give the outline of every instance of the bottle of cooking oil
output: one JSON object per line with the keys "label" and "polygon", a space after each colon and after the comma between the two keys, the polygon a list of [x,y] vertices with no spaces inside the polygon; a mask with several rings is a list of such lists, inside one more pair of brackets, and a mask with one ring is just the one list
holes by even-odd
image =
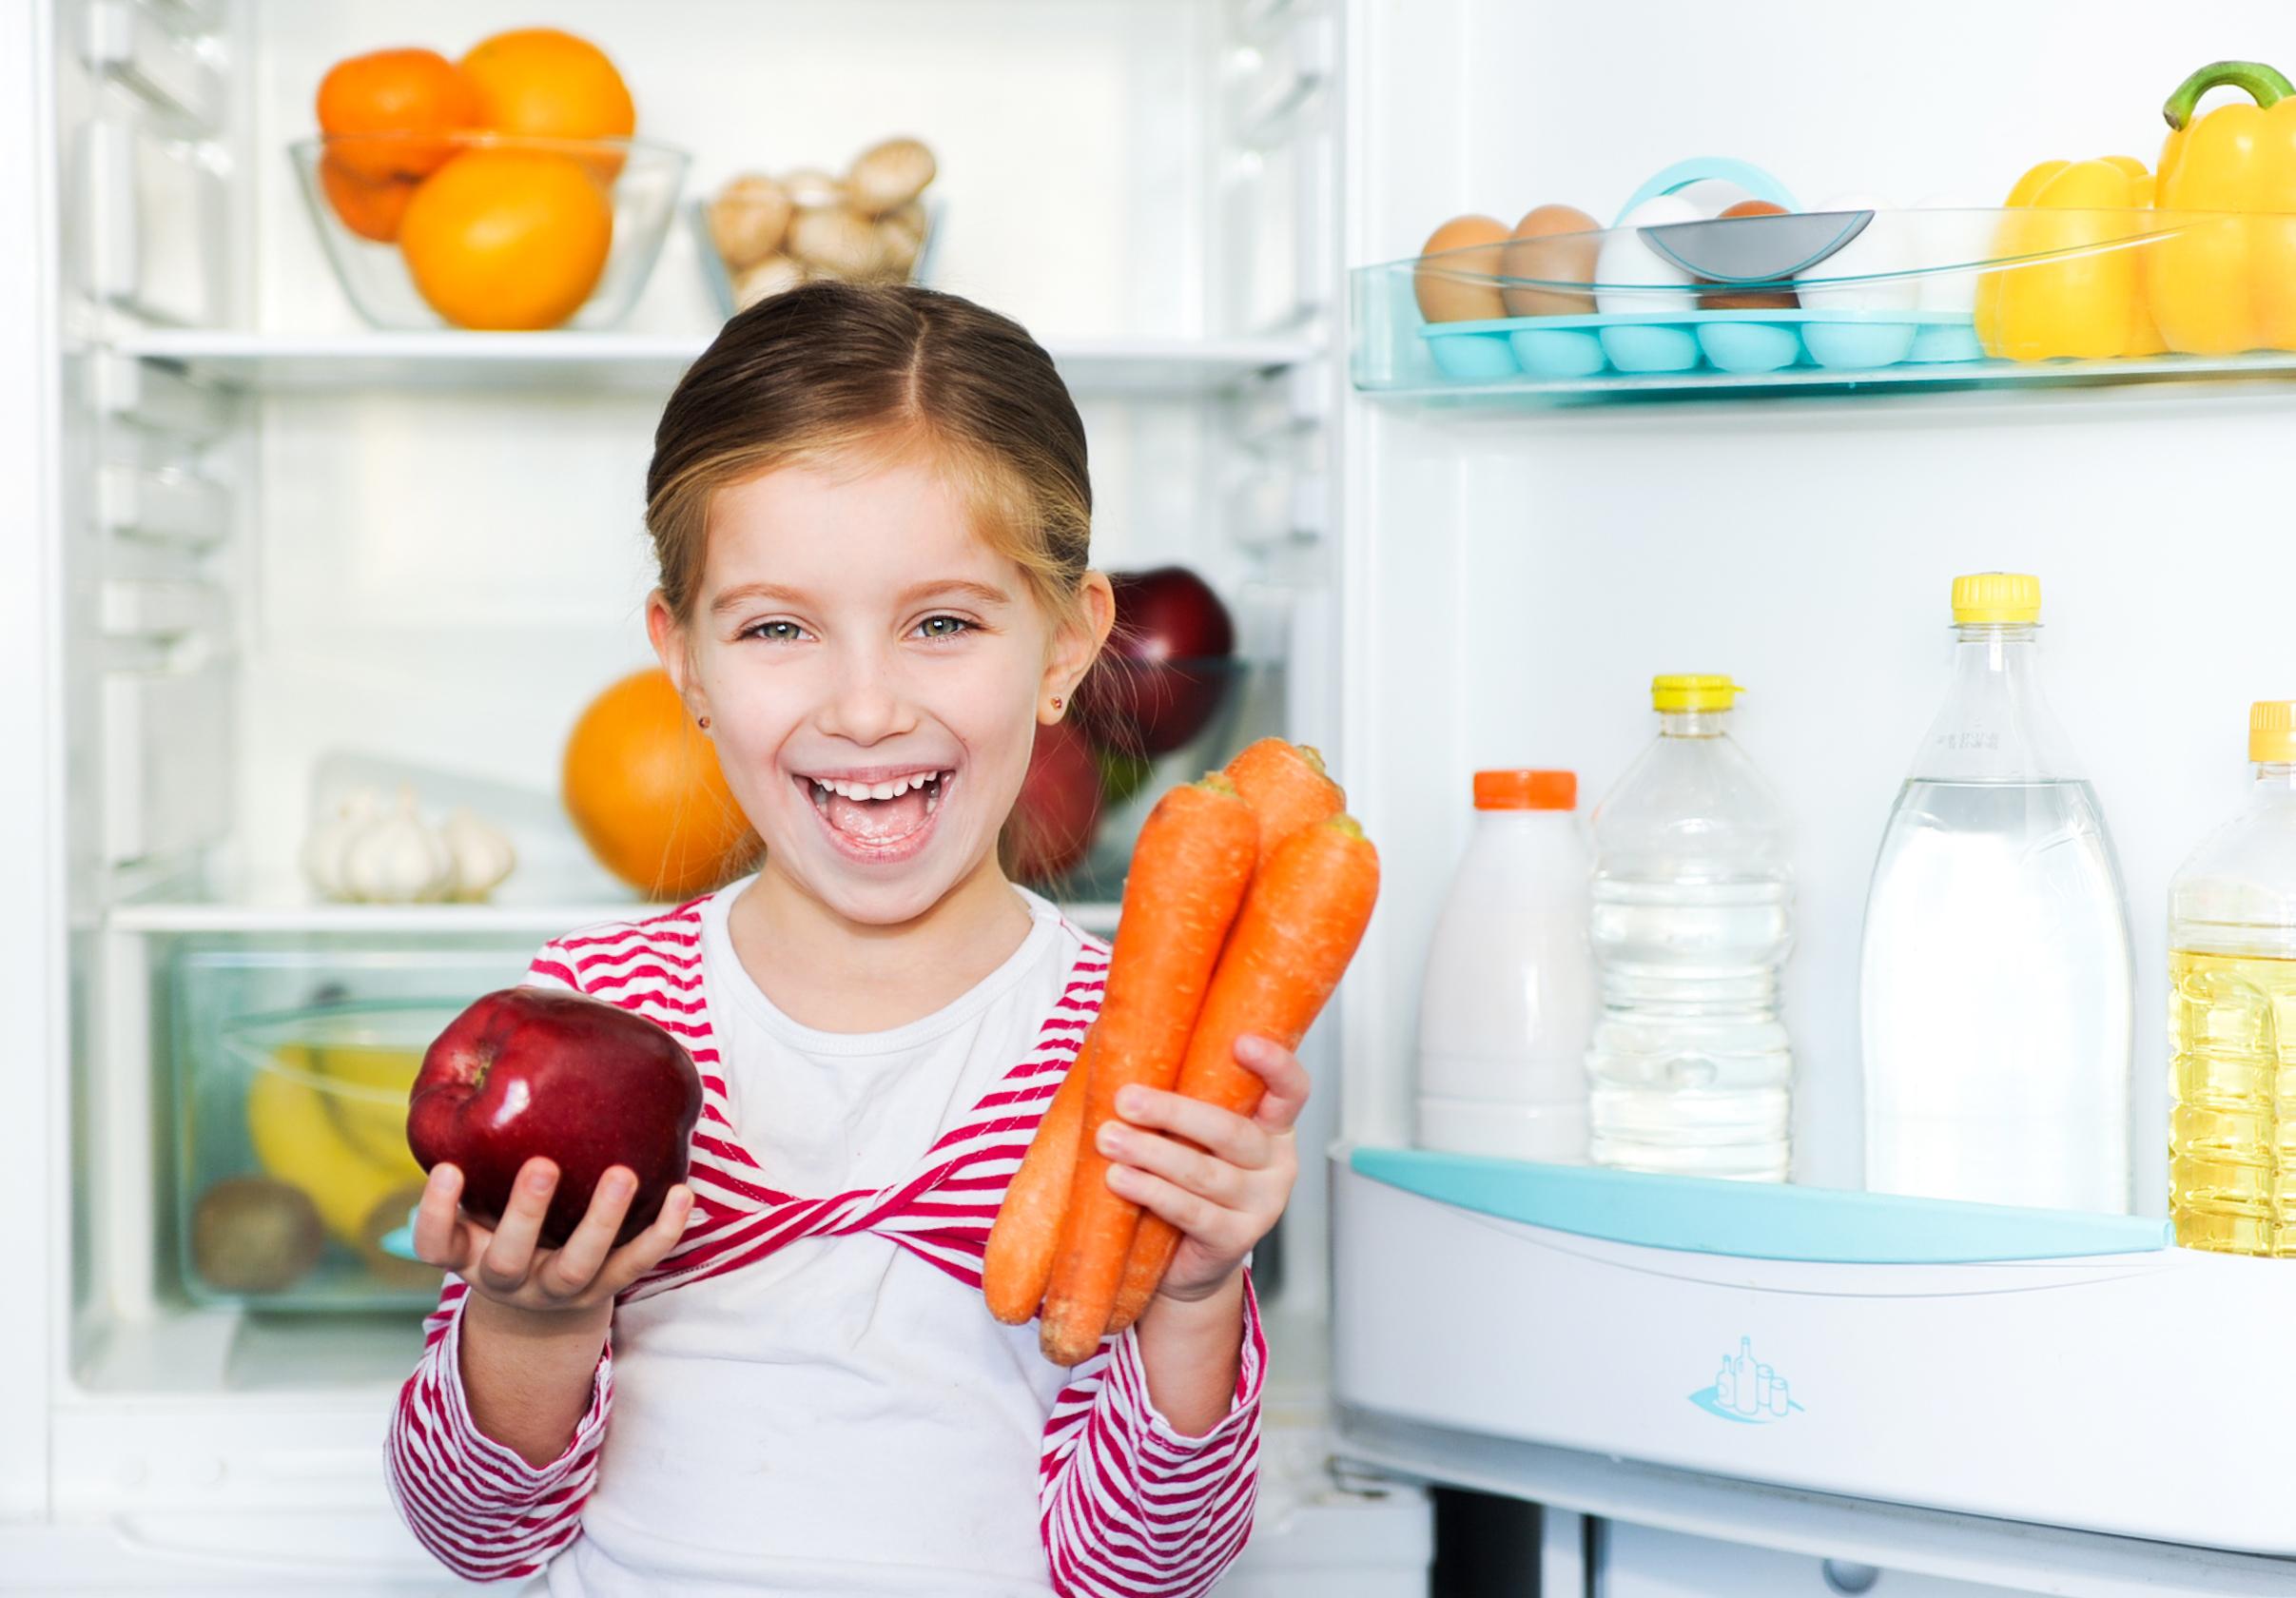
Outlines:
{"label": "bottle of cooking oil", "polygon": [[2170,913],[2171,1078],[2170,1206],[2176,1239],[2183,1246],[2258,1256],[2296,1256],[2296,701],[2269,701],[2251,707],[2248,754],[2254,772],[2248,806],[2204,841],[2186,861],[2171,885]]}

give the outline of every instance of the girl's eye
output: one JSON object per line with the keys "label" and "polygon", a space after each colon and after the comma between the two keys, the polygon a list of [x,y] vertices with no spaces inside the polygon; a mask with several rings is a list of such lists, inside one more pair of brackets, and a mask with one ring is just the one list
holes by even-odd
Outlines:
{"label": "girl's eye", "polygon": [[974,624],[968,620],[952,615],[935,615],[926,618],[918,625],[922,636],[935,639],[951,638],[972,630]]}
{"label": "girl's eye", "polygon": [[797,641],[804,636],[804,629],[796,622],[785,620],[770,620],[755,624],[744,631],[741,636],[761,638],[768,641],[784,642]]}

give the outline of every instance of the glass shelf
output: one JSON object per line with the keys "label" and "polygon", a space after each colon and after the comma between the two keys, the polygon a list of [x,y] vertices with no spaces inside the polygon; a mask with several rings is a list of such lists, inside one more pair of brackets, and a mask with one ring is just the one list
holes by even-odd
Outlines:
{"label": "glass shelf", "polygon": [[[269,393],[335,392],[373,388],[522,390],[577,388],[665,394],[709,342],[710,334],[409,332],[292,333],[203,330],[143,330],[111,344],[116,354],[167,363],[206,383]],[[1053,340],[1048,346],[1071,389],[1080,397],[1180,398],[1220,392],[1262,374],[1314,360],[1322,351],[1313,340],[1278,337]]]}

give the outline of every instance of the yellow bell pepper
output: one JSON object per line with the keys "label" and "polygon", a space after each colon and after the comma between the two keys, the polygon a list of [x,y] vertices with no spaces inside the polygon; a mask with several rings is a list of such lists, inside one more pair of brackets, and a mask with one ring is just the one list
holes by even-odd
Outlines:
{"label": "yellow bell pepper", "polygon": [[1987,354],[2019,361],[2063,357],[2101,359],[2160,352],[2164,347],[2147,311],[2135,239],[2150,229],[2150,219],[2136,214],[2151,204],[2154,178],[2134,157],[2115,156],[2080,162],[2050,161],[2029,169],[2010,193],[1995,239],[1994,257],[2004,263],[1980,275],[1975,328]]}
{"label": "yellow bell pepper", "polygon": [[[2205,67],[2182,83],[2163,107],[2170,128],[2160,160],[2156,205],[2163,213],[2247,212],[2239,216],[2162,217],[2175,231],[2145,251],[2149,298],[2169,348],[2185,353],[2222,355],[2255,349],[2296,349],[2296,88],[2284,74],[2261,63],[2227,61]],[[2256,102],[2226,104],[2194,121],[2197,100],[2219,85],[2238,87]]]}

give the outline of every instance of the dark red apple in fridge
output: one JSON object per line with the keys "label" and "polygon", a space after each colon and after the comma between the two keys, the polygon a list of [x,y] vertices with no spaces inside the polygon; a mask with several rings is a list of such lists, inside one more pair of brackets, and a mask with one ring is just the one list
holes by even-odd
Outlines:
{"label": "dark red apple in fridge", "polygon": [[1008,863],[1014,879],[1037,884],[1061,875],[1081,861],[1089,849],[1099,824],[1101,805],[1100,770],[1087,739],[1071,722],[1039,727],[1031,757],[1009,824]]}
{"label": "dark red apple in fridge", "polygon": [[1230,679],[1235,639],[1232,618],[1216,593],[1195,573],[1179,566],[1111,575],[1117,622],[1099,666],[1087,679],[1082,695],[1085,717],[1105,742],[1151,755],[1176,750],[1200,732],[1218,709]]}
{"label": "dark red apple in fridge", "polygon": [[639,1182],[615,1240],[626,1242],[656,1218],[669,1189],[687,1177],[690,1140],[702,1105],[700,1076],[683,1045],[645,1018],[583,995],[522,985],[484,995],[463,1010],[429,1046],[411,1092],[407,1130],[410,1149],[425,1171],[441,1161],[455,1164],[464,1174],[463,1207],[490,1223],[503,1214],[521,1166],[536,1156],[554,1160],[561,1174],[540,1235],[544,1245],[559,1247],[583,1217],[598,1179],[614,1164],[629,1167]]}

